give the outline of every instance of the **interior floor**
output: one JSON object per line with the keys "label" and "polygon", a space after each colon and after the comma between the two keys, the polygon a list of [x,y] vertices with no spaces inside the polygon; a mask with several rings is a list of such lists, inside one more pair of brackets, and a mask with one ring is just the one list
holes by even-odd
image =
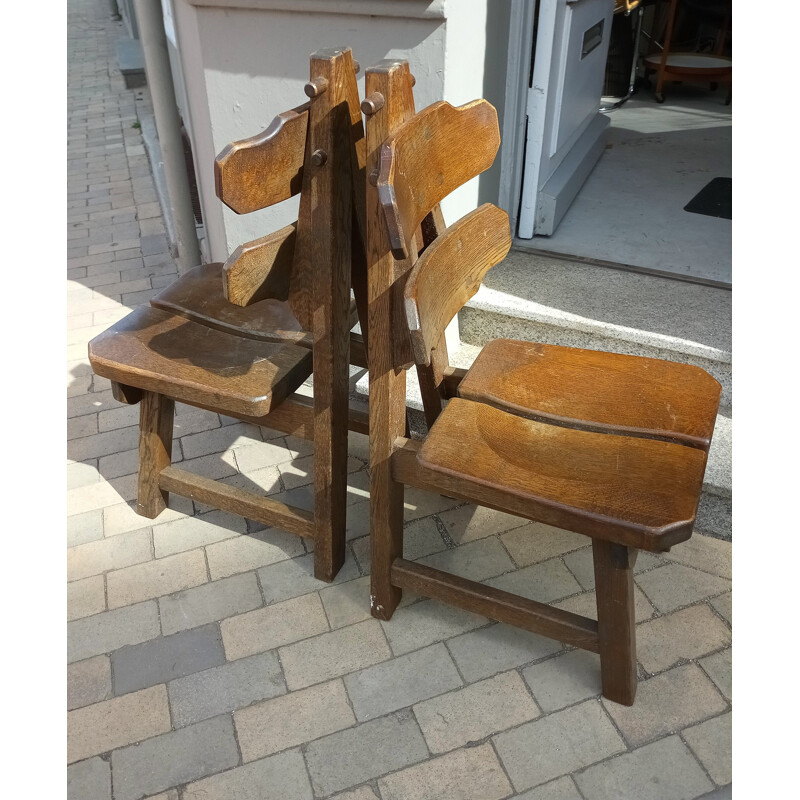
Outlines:
{"label": "interior floor", "polygon": [[731,285],[731,220],[684,211],[684,207],[715,177],[731,178],[731,106],[724,103],[729,87],[723,86],[712,92],[707,84],[666,84],[664,104],[656,104],[652,90],[642,86],[623,106],[607,112],[611,122],[604,152],[553,235],[515,240],[516,247],[641,268],[691,279]]}

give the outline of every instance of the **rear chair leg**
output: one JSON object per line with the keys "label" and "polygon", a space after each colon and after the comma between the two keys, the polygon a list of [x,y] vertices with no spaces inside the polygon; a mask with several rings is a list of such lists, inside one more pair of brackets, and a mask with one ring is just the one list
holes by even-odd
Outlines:
{"label": "rear chair leg", "polygon": [[638,551],[625,546],[593,538],[593,553],[598,620],[599,648],[601,662],[602,692],[607,699],[628,706],[633,704],[637,686],[637,676],[633,568]]}
{"label": "rear chair leg", "polygon": [[159,488],[159,473],[171,463],[174,405],[174,400],[163,395],[143,390],[141,398],[140,417],[138,494],[137,503],[137,513],[148,518],[154,518],[168,506],[168,492]]}

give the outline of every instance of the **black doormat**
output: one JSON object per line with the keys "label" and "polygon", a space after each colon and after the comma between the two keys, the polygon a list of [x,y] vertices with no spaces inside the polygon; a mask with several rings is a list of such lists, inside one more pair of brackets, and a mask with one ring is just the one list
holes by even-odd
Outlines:
{"label": "black doormat", "polygon": [[732,178],[715,178],[706,185],[683,209],[688,212],[701,214],[730,220],[732,216]]}

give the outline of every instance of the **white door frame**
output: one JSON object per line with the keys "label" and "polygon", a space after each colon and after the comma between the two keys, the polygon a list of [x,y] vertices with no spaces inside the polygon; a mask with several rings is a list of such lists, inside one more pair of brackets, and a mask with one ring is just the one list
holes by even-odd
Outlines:
{"label": "white door frame", "polygon": [[527,132],[527,104],[534,38],[534,28],[537,0],[511,0],[504,110],[502,124],[502,142],[498,205],[509,214],[512,236],[516,237],[524,164],[524,151]]}

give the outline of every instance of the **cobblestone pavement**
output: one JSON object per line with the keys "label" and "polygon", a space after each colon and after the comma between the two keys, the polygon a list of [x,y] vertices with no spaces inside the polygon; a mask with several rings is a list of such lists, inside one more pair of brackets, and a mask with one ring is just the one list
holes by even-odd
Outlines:
{"label": "cobblestone pavement", "polygon": [[[420,800],[427,798],[598,800],[731,797],[731,544],[699,534],[663,556],[640,554],[636,578],[640,688],[633,709],[601,699],[597,656],[408,593],[392,621],[383,624],[368,615],[368,480],[366,436],[351,435],[347,561],[332,586],[314,580],[309,542],[173,496],[168,510],[152,521],[134,514],[138,409],[114,402],[108,381],[92,375],[85,352],[88,340],[177,277],[137,122],[133,90],[126,90],[115,63],[114,44],[125,33],[103,0],[69,0],[68,525],[68,779],[71,800],[183,800],[345,798],[349,800]],[[407,556],[580,613],[593,614],[593,573],[587,538],[410,489],[406,502]],[[175,458],[193,471],[302,503],[310,500],[310,448],[307,442],[181,405],[175,416]]]}

